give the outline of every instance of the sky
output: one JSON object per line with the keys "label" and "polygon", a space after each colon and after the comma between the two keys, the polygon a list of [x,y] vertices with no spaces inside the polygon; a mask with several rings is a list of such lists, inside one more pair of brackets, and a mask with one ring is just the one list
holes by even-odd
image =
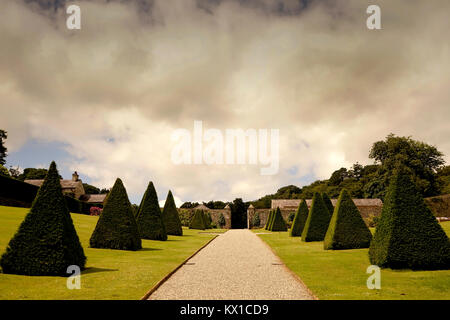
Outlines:
{"label": "sky", "polygon": [[[448,41],[450,2],[446,0],[407,0],[387,1],[337,0],[333,1],[259,0],[149,0],[121,1],[1,0],[0,8],[0,128],[7,130],[8,166],[47,167],[55,159],[62,175],[67,179],[75,169],[83,181],[102,187],[111,187],[117,177],[122,179],[132,202],[138,203],[149,181],[153,181],[161,201],[171,189],[179,206],[184,201],[232,200],[237,197],[254,200],[289,184],[301,186],[318,179],[327,179],[334,170],[359,162],[363,164],[373,163],[368,154],[372,143],[383,139],[390,133],[414,138],[437,146],[449,162],[450,148],[450,53]],[[279,129],[279,170],[275,175],[261,175],[259,164],[175,164],[171,157],[174,146],[173,132],[181,128],[193,133],[195,121],[201,121],[204,129],[216,129],[224,133],[228,129]],[[74,2],[81,7],[81,30],[67,30],[65,7]],[[368,4],[378,4],[381,9],[382,30],[369,30],[366,26]]]}

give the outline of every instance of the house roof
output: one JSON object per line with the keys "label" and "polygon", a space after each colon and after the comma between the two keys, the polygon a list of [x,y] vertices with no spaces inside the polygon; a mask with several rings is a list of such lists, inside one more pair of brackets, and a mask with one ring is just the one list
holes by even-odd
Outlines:
{"label": "house roof", "polygon": [[210,210],[208,207],[203,204],[201,204],[197,205],[194,209],[199,210]]}
{"label": "house roof", "polygon": [[[65,180],[60,180],[62,190],[63,189],[75,189],[78,185],[82,183],[81,181]],[[27,179],[23,181],[25,182],[39,187],[42,185],[42,184],[44,180],[42,179]]]}
{"label": "house roof", "polygon": [[80,200],[84,201],[88,203],[103,203],[107,195],[108,194],[85,194],[80,197]]}
{"label": "house roof", "polygon": [[[272,209],[277,209],[275,208],[280,207],[280,209],[296,209],[299,205],[301,201],[301,199],[272,199],[271,206]],[[381,199],[353,199],[353,201],[357,207],[365,207],[369,206],[370,207],[374,206],[381,207],[383,203],[382,203]],[[312,200],[313,199],[307,199],[306,202],[308,206],[311,206]],[[330,199],[334,207],[337,203],[337,199]]]}

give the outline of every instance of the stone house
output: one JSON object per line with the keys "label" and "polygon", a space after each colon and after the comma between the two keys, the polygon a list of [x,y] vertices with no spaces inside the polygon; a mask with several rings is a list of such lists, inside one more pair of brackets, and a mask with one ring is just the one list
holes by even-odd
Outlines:
{"label": "stone house", "polygon": [[[72,175],[72,179],[70,180],[61,179],[60,181],[63,194],[70,196],[81,201],[96,205],[102,205],[106,197],[106,194],[86,194],[83,185],[82,181],[79,177],[78,173],[75,171]],[[26,179],[24,182],[40,187],[44,180],[42,179]]]}

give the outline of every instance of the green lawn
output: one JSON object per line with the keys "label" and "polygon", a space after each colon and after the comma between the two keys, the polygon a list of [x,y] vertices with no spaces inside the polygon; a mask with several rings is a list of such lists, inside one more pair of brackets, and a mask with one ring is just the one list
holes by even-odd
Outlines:
{"label": "green lawn", "polygon": [[[268,234],[260,234],[261,239],[268,243],[288,267],[301,278],[304,282],[319,299],[450,299],[450,270],[438,271],[418,271],[382,269],[381,274],[381,290],[369,290],[365,284],[369,275],[365,273],[370,263],[368,257],[368,249],[340,250],[341,251],[323,250],[323,242],[301,242],[300,238],[290,238],[287,232],[275,232]],[[446,232],[450,236],[450,222],[441,223]],[[255,232],[268,232],[265,230],[255,230]]]}
{"label": "green lawn", "polygon": [[[87,269],[81,274],[81,290],[68,290],[66,284],[67,278],[61,277],[35,277],[4,274],[0,273],[0,300],[9,299],[139,299],[161,279],[214,236],[197,230],[191,230],[184,228],[182,237],[172,236],[166,242],[147,240],[143,240],[143,250],[135,251],[129,251],[98,249],[89,249],[89,239],[98,218],[79,214],[72,214],[73,220],[87,257]],[[0,206],[0,255],[4,251],[10,239],[13,235],[29,209],[17,208]],[[220,232],[220,230],[215,230],[211,232]]]}

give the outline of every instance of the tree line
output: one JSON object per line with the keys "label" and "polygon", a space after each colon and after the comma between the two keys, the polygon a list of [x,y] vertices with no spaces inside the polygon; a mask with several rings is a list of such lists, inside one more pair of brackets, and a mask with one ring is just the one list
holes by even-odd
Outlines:
{"label": "tree line", "polygon": [[357,162],[349,168],[341,168],[334,171],[329,179],[316,181],[301,188],[294,185],[289,185],[281,188],[274,194],[270,194],[252,202],[255,208],[270,208],[272,199],[311,199],[315,192],[326,193],[333,198],[337,198],[342,190],[347,189],[352,198],[377,198],[384,199],[389,181],[396,166],[401,165],[409,171],[416,186],[423,197],[428,197],[450,193],[450,166],[445,166],[444,154],[435,147],[424,142],[415,140],[410,137],[401,137],[390,133],[385,140],[378,141],[373,144],[369,152],[369,158],[374,160],[374,164],[362,165]]}

